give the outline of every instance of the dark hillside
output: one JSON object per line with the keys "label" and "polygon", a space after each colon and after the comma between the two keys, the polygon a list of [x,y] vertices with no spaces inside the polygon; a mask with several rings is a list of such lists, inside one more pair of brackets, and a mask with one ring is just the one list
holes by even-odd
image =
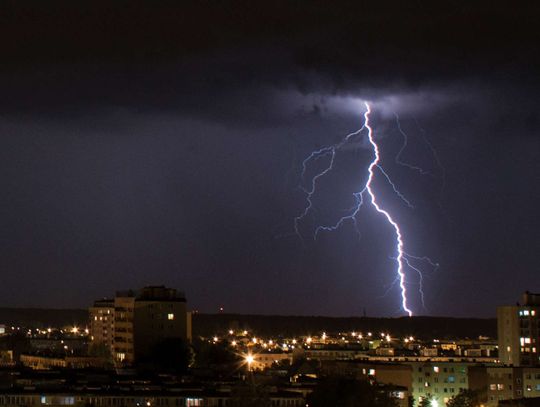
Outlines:
{"label": "dark hillside", "polygon": [[495,338],[497,333],[496,319],[455,318],[443,317],[412,317],[388,318],[348,317],[292,316],[242,315],[236,314],[194,314],[193,319],[193,332],[197,335],[208,336],[231,329],[244,329],[251,330],[259,335],[300,335],[315,334],[323,332],[347,332],[356,331],[389,332],[393,335],[404,336],[412,335],[419,338],[477,338],[481,335]]}

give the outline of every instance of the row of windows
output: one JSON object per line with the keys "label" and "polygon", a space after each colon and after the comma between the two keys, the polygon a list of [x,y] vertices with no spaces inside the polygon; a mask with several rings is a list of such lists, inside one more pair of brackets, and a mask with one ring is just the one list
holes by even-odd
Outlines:
{"label": "row of windows", "polygon": [[[98,316],[94,316],[94,321],[108,321],[108,317],[106,316],[102,317],[101,315],[98,319]],[[111,320],[112,322],[112,319]]]}
{"label": "row of windows", "polygon": [[147,306],[151,309],[156,308],[160,309],[167,308],[173,308],[173,304],[171,303],[160,303],[156,304],[150,304]]}
{"label": "row of windows", "polygon": [[[454,367],[446,368],[448,367],[443,367],[442,370],[444,373],[449,372],[453,373],[454,371]],[[435,373],[439,373],[441,369],[437,366],[433,366],[432,368]],[[418,372],[421,372],[425,369],[422,367],[418,367]],[[426,372],[428,372],[432,369],[426,367]],[[428,375],[430,374],[425,374]]]}
{"label": "row of windows", "polygon": [[[430,392],[433,391],[433,393],[440,393],[438,392],[445,393],[456,393],[456,389],[454,388],[443,388],[435,387],[429,390]],[[425,392],[425,387],[431,387],[429,386],[425,386],[424,388],[420,387],[416,390],[419,392]],[[458,391],[464,389],[460,387]]]}
{"label": "row of windows", "polygon": [[441,371],[444,373],[453,373],[455,372],[465,374],[466,372],[466,368],[464,367],[460,367],[455,369],[454,367],[446,367],[432,366],[430,367],[418,367],[418,372],[425,372],[425,376],[430,376],[432,371],[436,374],[440,373]]}
{"label": "row of windows", "polygon": [[[41,396],[33,395],[31,396],[0,396],[0,406],[8,406],[12,405],[23,406],[34,406],[61,405],[70,406],[76,403],[84,403],[89,406],[125,407],[132,406],[149,407],[153,406],[162,407],[211,407],[215,406],[220,407],[226,407],[231,405],[231,400],[224,398],[205,399],[201,398],[157,398],[113,397],[85,397],[63,396]],[[302,400],[298,399],[280,399],[276,398],[271,400],[272,407],[298,407],[304,405]]]}
{"label": "row of windows", "polygon": [[[449,377],[445,377],[441,382],[444,383],[448,383],[453,384],[451,383],[456,383],[456,379],[455,376],[447,376]],[[459,383],[466,383],[466,379],[465,377],[461,377],[459,380]],[[434,377],[433,380],[434,383],[439,383],[439,379],[438,377]],[[420,377],[419,379],[418,377],[418,382],[421,383],[425,380],[424,379]]]}

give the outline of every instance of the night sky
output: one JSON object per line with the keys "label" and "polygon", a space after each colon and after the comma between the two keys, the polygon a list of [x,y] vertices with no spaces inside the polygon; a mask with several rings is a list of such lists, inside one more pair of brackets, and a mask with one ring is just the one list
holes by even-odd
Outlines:
{"label": "night sky", "polygon": [[[303,242],[294,232],[294,218],[304,210],[309,179],[301,180],[302,162],[312,151],[335,143],[362,126],[365,99],[371,103],[373,132],[381,150],[381,164],[415,209],[410,209],[392,194],[380,176],[375,184],[384,203],[401,225],[409,253],[430,257],[441,266],[435,270],[424,266],[425,307],[420,303],[418,274],[407,271],[411,305],[416,315],[494,316],[496,305],[515,303],[524,290],[540,291],[539,268],[540,102],[538,6],[517,8],[512,2],[352,1],[348,2],[254,1],[135,2],[2,1],[0,16],[0,306],[85,307],[118,289],[137,288],[147,284],[164,284],[185,290],[192,310],[277,314],[403,316],[396,284],[392,230],[369,205],[359,213],[360,240],[350,222],[335,232],[312,237],[316,225],[335,223],[354,202],[353,193],[363,185],[372,154],[364,136],[339,153],[334,171],[319,180],[313,211],[300,225]],[[410,141],[399,158],[428,172],[427,176],[394,161],[404,141],[393,114],[398,114]],[[307,169],[311,177],[326,164],[322,158]]]}

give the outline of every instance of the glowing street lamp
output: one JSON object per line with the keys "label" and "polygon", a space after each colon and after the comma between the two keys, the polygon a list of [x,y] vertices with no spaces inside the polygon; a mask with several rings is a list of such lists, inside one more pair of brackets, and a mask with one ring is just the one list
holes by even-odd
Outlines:
{"label": "glowing street lamp", "polygon": [[251,354],[249,354],[245,356],[245,362],[247,363],[248,367],[248,371],[251,371],[251,367],[254,361],[254,356]]}

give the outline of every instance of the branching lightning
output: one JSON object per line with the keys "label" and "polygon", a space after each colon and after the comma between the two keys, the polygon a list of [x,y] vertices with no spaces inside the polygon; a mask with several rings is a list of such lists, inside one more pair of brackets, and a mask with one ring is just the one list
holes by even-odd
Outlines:
{"label": "branching lightning", "polygon": [[[395,158],[395,162],[400,165],[406,167],[410,169],[418,172],[423,175],[434,175],[430,172],[425,170],[420,167],[408,163],[401,160],[401,156],[408,145],[408,136],[402,128],[398,114],[394,113],[398,130],[403,137],[403,143],[400,149]],[[437,157],[430,143],[424,138],[424,140],[432,150],[434,153],[435,157]]]}
{"label": "branching lightning", "polygon": [[[407,281],[406,268],[419,274],[419,291],[422,303],[424,305],[423,276],[421,270],[411,260],[426,262],[436,269],[439,266],[428,258],[409,255],[404,248],[404,240],[402,232],[397,222],[378,200],[376,193],[373,188],[373,182],[376,176],[376,169],[383,176],[399,199],[410,209],[414,208],[410,201],[399,191],[386,171],[382,167],[379,147],[374,138],[374,133],[369,121],[371,110],[370,105],[365,101],[364,124],[360,129],[348,135],[339,143],[314,151],[303,161],[301,178],[304,183],[308,165],[312,162],[325,157],[328,161],[327,165],[311,178],[310,188],[300,187],[306,194],[307,205],[299,216],[294,219],[294,227],[298,236],[303,239],[298,227],[302,221],[314,208],[313,198],[316,192],[318,181],[333,169],[338,151],[356,136],[367,130],[367,137],[373,153],[373,158],[367,169],[367,180],[360,191],[353,193],[355,205],[347,211],[346,215],[342,217],[333,225],[320,225],[315,229],[314,238],[324,231],[335,231],[348,221],[352,222],[358,235],[360,236],[357,221],[357,216],[365,201],[370,202],[372,206],[387,222],[393,228],[395,239],[395,256],[391,258],[396,262],[396,276],[395,283],[399,284],[401,296],[401,308],[411,317],[413,313],[408,303],[407,292],[407,285],[411,283]],[[404,142],[395,159],[396,163],[415,170],[424,175],[430,172],[404,162],[399,158],[407,146],[408,138],[401,128],[397,114],[396,119],[399,131],[404,136]]]}

